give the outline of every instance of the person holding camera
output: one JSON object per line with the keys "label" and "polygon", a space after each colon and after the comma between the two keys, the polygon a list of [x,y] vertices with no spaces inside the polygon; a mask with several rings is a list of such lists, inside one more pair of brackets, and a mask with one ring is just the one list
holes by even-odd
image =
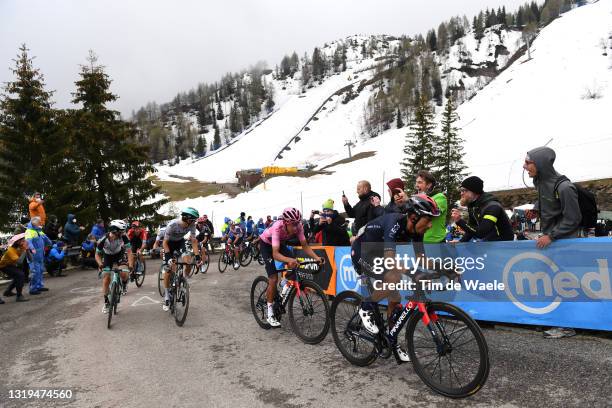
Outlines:
{"label": "person holding camera", "polygon": [[[311,231],[314,235],[322,231],[322,245],[337,246],[349,246],[350,242],[348,234],[345,227],[345,218],[339,215],[338,211],[334,210],[334,202],[332,199],[328,199],[323,203],[321,212],[314,210],[311,213],[309,222]],[[315,215],[319,215],[318,221],[315,219]]]}
{"label": "person holding camera", "polygon": [[42,194],[37,192],[30,198],[29,209],[30,219],[33,219],[35,217],[40,217],[40,227],[44,227],[46,220],[46,214],[45,209],[43,204],[44,202]]}
{"label": "person holding camera", "polygon": [[394,178],[387,182],[388,189],[388,193],[391,200],[384,208],[385,213],[405,213],[405,204],[407,201],[407,197],[404,191],[405,185],[403,181],[399,178]]}

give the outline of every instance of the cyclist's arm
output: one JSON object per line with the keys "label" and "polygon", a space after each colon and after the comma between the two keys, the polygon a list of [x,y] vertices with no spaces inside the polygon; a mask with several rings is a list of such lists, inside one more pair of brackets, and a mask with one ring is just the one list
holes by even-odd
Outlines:
{"label": "cyclist's arm", "polygon": [[132,255],[133,253],[131,248],[131,244],[127,238],[128,237],[123,237],[124,241],[124,243],[128,257],[128,266],[131,270],[133,268],[134,260]]}
{"label": "cyclist's arm", "polygon": [[316,260],[314,261],[321,262],[322,260],[322,258],[321,258],[317,255],[315,253],[309,245],[307,241],[304,239],[300,239],[300,244],[302,248],[303,251],[309,256],[314,259]]}
{"label": "cyclist's arm", "polygon": [[103,264],[101,257],[101,252],[97,250],[95,252],[95,259],[99,269],[100,268],[101,268]]}
{"label": "cyclist's arm", "polygon": [[295,259],[293,258],[287,257],[283,255],[280,251],[280,246],[273,246],[272,249],[272,255],[275,261],[276,260],[285,263],[290,263],[295,261]]}
{"label": "cyclist's arm", "polygon": [[196,256],[200,255],[199,244],[199,243],[196,237],[192,235],[190,239],[191,239],[193,251],[195,256]]}
{"label": "cyclist's arm", "polygon": [[103,250],[105,238],[102,238],[99,243],[98,241],[96,248],[95,246],[95,259],[98,265],[98,268],[101,268],[103,264],[102,257]]}

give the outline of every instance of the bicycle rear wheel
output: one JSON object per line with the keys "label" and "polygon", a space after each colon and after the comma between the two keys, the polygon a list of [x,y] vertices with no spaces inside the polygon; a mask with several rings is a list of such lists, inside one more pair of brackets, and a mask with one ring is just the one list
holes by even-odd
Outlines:
{"label": "bicycle rear wheel", "polygon": [[331,307],[330,315],[332,334],[335,344],[343,356],[352,364],[358,366],[367,366],[372,364],[378,357],[372,335],[364,328],[358,313],[363,297],[359,293],[351,291],[345,291],[337,295],[333,301]]}
{"label": "bicycle rear wheel", "polygon": [[305,343],[310,344],[318,344],[326,337],[330,326],[329,305],[327,297],[320,286],[314,282],[306,280],[301,282],[301,291],[300,296],[297,296],[297,291],[294,287],[289,296],[288,307],[289,320],[295,335]]}
{"label": "bicycle rear wheel", "polygon": [[136,274],[135,278],[135,282],[137,287],[141,287],[144,281],[145,276],[146,272],[146,264],[144,260],[141,261],[139,260],[136,265],[136,270],[134,273]]}
{"label": "bicycle rear wheel", "polygon": [[226,269],[228,264],[227,261],[227,256],[228,256],[226,252],[224,252],[219,256],[218,263],[218,268],[220,273],[224,273]]}
{"label": "bicycle rear wheel", "polygon": [[160,267],[158,274],[158,289],[160,296],[164,297],[165,293],[164,282],[163,283],[164,273],[164,266],[163,263]]}
{"label": "bicycle rear wheel", "polygon": [[271,327],[269,323],[267,323],[267,308],[266,291],[268,287],[268,278],[264,276],[258,276],[253,282],[250,293],[251,309],[255,319],[259,326],[264,329],[270,329]]}
{"label": "bicycle rear wheel", "polygon": [[452,398],[463,398],[472,395],[482,388],[488,377],[490,365],[486,340],[478,325],[469,315],[459,308],[450,304],[434,302],[427,304],[427,312],[432,320],[429,327],[424,324],[418,325],[424,315],[420,312],[416,311],[411,315],[406,328],[407,349],[413,363],[414,369],[419,377],[433,390],[442,395]]}
{"label": "bicycle rear wheel", "polygon": [[178,279],[175,296],[175,300],[174,315],[177,326],[183,326],[186,319],[189,307],[189,301],[190,293],[188,280],[181,276]]}

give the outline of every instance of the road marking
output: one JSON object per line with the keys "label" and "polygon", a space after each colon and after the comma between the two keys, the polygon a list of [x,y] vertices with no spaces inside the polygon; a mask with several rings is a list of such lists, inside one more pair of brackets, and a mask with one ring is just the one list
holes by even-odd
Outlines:
{"label": "road marking", "polygon": [[138,306],[155,304],[156,305],[162,302],[153,299],[148,296],[142,296],[131,304],[132,307]]}

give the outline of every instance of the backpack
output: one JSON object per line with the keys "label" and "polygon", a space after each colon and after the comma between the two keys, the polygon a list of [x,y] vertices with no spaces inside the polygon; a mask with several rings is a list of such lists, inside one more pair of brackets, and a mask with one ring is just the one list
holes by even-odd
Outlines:
{"label": "backpack", "polygon": [[[572,183],[576,188],[578,196],[578,201],[582,219],[580,225],[584,228],[595,228],[597,224],[597,220],[598,212],[595,194],[576,183]],[[554,189],[556,198],[559,198],[557,190],[560,184],[564,181],[571,181],[565,176],[561,176],[555,184]]]}

